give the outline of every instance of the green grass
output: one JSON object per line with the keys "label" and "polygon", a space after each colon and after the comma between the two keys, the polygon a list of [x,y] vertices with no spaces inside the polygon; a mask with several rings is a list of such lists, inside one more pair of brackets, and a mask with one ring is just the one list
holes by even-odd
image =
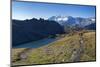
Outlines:
{"label": "green grass", "polygon": [[[72,35],[67,35],[64,37],[54,42],[42,47],[30,50],[32,51],[30,52],[29,53],[28,58],[25,60],[23,61],[19,60],[21,61],[16,61],[16,57],[17,58],[18,58],[18,54],[25,49],[27,48],[22,48],[22,49],[20,48],[16,49],[12,49],[12,58],[14,62],[13,63],[13,65],[18,64],[18,65],[22,64],[26,65],[24,64],[28,65],[26,64],[40,64],[55,63],[67,62],[71,62],[70,59],[70,58],[74,49],[78,49],[79,47],[79,39],[80,39],[78,34],[76,33]],[[84,54],[82,54],[80,62],[81,61],[92,61],[96,60],[95,57],[96,59],[95,53],[95,49],[96,51],[95,46],[96,46],[95,43],[95,32],[85,32],[83,36],[84,38],[84,45],[85,43],[84,47],[85,46]]]}

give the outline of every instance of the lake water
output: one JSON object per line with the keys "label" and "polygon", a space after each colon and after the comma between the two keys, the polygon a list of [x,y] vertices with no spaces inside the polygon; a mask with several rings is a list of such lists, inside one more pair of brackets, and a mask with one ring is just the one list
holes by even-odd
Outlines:
{"label": "lake water", "polygon": [[12,48],[36,48],[46,45],[55,41],[56,40],[58,39],[52,38],[47,38],[40,40],[31,42],[18,45],[19,46],[15,46]]}

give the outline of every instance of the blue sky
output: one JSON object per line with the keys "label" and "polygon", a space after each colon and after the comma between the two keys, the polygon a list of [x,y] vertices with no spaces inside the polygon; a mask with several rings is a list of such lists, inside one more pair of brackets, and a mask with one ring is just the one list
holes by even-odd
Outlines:
{"label": "blue sky", "polygon": [[43,3],[29,2],[23,2],[13,1],[12,4],[12,17],[13,19],[17,19],[21,20],[30,19],[34,17],[35,18],[42,18],[46,19],[52,16],[59,16],[57,15],[66,16],[81,17],[87,18],[90,17],[95,17],[95,6],[87,6],[75,5],[71,5],[67,4],[69,5],[65,4],[67,5],[57,4],[53,4]]}

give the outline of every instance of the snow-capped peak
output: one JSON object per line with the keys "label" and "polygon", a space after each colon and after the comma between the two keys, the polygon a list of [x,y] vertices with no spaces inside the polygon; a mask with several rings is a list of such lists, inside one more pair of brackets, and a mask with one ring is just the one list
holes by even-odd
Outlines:
{"label": "snow-capped peak", "polygon": [[90,19],[93,21],[95,21],[95,18]]}
{"label": "snow-capped peak", "polygon": [[69,16],[53,16],[48,19],[49,20],[53,20],[58,22],[59,24],[64,25],[67,23],[70,24],[74,24],[75,23],[75,19],[73,17]]}
{"label": "snow-capped peak", "polygon": [[55,19],[57,20],[55,21],[67,21],[68,19],[68,17],[60,17]]}
{"label": "snow-capped peak", "polygon": [[47,20],[52,20],[57,22],[61,25],[63,26],[64,25],[74,25],[78,24],[78,25],[83,27],[92,23],[95,23],[95,18],[91,17],[93,18],[86,18],[78,17],[66,16],[53,16],[51,17]]}

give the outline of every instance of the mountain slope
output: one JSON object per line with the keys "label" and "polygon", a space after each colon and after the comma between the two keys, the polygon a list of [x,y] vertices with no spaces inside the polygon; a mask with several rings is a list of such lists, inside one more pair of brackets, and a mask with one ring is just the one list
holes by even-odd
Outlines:
{"label": "mountain slope", "polygon": [[[42,47],[34,49],[30,49],[30,53],[28,50],[29,55],[28,53],[28,57],[23,61],[25,62],[21,62],[24,60],[20,59],[20,61],[17,61],[15,60],[19,58],[17,54],[18,54],[18,52],[15,56],[12,52],[13,56],[12,54],[13,61],[14,60],[16,61],[12,64],[15,65],[25,64],[23,65],[31,64],[41,64],[54,63],[69,62],[74,62],[70,60],[73,54],[73,50],[74,51],[80,48],[80,44],[79,41],[80,43],[80,38],[78,33],[73,33],[75,34],[71,35],[70,34],[65,36],[64,38],[59,39],[59,40],[54,42]],[[88,31],[88,32],[83,33],[84,46],[83,44],[84,51],[80,56],[80,60],[78,61],[94,61],[96,60],[96,56],[95,49],[96,51],[95,46],[96,46],[95,41],[95,32]],[[12,51],[21,50],[20,48],[18,49],[12,49]],[[23,50],[22,51],[23,53]],[[16,56],[18,57],[15,57]]]}
{"label": "mountain slope", "polygon": [[92,24],[85,26],[85,29],[92,30],[96,30],[96,23],[92,23]]}
{"label": "mountain slope", "polygon": [[83,18],[77,17],[76,19],[76,23],[79,24],[80,27],[84,27],[93,23],[97,23],[95,22],[95,18]]}
{"label": "mountain slope", "polygon": [[22,43],[24,43],[32,41],[41,39],[49,36],[50,35],[60,34],[63,33],[63,27],[62,29],[61,25],[54,21],[50,21],[42,19],[38,19],[40,20],[34,18],[33,19],[27,20],[22,20],[24,21],[18,20],[12,20],[12,41],[13,39],[12,43],[13,41],[13,46],[18,45]]}

